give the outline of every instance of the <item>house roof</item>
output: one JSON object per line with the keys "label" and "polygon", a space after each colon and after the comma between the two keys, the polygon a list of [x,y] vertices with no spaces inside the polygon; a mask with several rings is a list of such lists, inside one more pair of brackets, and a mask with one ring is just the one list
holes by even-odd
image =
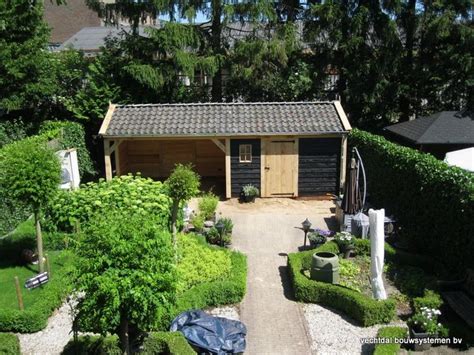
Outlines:
{"label": "house roof", "polygon": [[471,112],[443,111],[427,117],[423,117],[413,120],[392,125],[385,128],[387,131],[404,138],[411,142],[418,144],[474,144],[474,118]]}
{"label": "house roof", "polygon": [[[84,27],[63,43],[57,50],[63,50],[68,48],[72,48],[77,50],[81,50],[85,52],[98,52],[101,47],[105,46],[105,39],[109,36],[113,38],[120,38],[121,33],[130,33],[131,29],[131,26],[109,27],[104,27],[99,26],[95,27]],[[145,29],[152,26],[140,26],[138,30],[140,36],[148,36]]]}
{"label": "house roof", "polygon": [[44,18],[45,20],[51,28],[50,43],[62,43],[73,35],[82,28],[86,26],[99,26],[101,22],[101,19],[96,12],[88,8],[87,3],[83,0],[67,0],[67,2],[63,2],[59,6],[56,1],[43,1],[44,11]]}
{"label": "house roof", "polygon": [[306,135],[344,133],[349,131],[351,127],[339,102],[289,102],[267,103],[208,103],[174,104],[122,105],[111,105],[99,133],[105,137],[155,137],[230,136],[240,136],[289,135]]}

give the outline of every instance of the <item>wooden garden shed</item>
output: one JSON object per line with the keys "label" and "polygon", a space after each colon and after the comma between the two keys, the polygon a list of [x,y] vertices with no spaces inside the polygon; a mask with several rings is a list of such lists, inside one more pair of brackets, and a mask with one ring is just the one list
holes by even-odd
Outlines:
{"label": "wooden garden shed", "polygon": [[230,103],[154,104],[132,105],[117,105],[111,104],[99,132],[103,138],[106,179],[111,179],[113,175],[141,172],[145,176],[164,180],[170,173],[176,163],[192,163],[202,178],[221,179],[226,197],[237,197],[243,185],[252,183],[259,188],[262,197],[286,197],[313,196],[338,193],[344,182],[347,150],[347,135],[351,128],[339,101],[327,102]]}

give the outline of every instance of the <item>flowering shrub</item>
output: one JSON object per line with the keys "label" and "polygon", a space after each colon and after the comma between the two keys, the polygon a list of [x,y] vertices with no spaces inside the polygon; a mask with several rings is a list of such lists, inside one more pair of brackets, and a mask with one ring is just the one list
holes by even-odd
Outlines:
{"label": "flowering shrub", "polygon": [[341,250],[346,248],[349,247],[354,246],[354,237],[348,232],[343,231],[343,232],[336,233],[335,237],[335,241]]}
{"label": "flowering shrub", "polygon": [[441,311],[435,308],[421,307],[419,312],[409,319],[409,324],[415,331],[427,333],[431,335],[444,335],[446,332],[446,328],[443,327],[441,323],[438,322],[438,316],[441,315]]}
{"label": "flowering shrub", "polygon": [[320,229],[316,229],[312,232],[308,234],[308,238],[311,244],[316,245],[323,244],[326,242],[328,237],[332,235],[332,231]]}

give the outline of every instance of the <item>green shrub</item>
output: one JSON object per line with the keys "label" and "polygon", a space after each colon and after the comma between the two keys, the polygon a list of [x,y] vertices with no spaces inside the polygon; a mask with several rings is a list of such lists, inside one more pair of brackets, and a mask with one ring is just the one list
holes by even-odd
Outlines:
{"label": "green shrub", "polygon": [[204,217],[200,214],[198,214],[194,216],[193,217],[191,221],[191,222],[195,229],[195,231],[200,232],[203,230],[204,226]]}
{"label": "green shrub", "polygon": [[0,354],[9,355],[17,355],[21,354],[20,349],[20,345],[18,337],[14,334],[10,333],[0,333]]}
{"label": "green shrub", "polygon": [[192,355],[197,354],[188,343],[184,336],[179,332],[152,332],[145,338],[142,351],[144,355],[166,354],[173,355]]}
{"label": "green shrub", "polygon": [[177,267],[178,275],[178,292],[182,292],[194,286],[204,282],[209,282],[226,279],[229,275],[231,270],[231,258],[229,250],[215,248],[208,246],[205,242],[201,241],[195,236],[191,234],[179,235],[178,240],[178,248],[180,256]]}
{"label": "green shrub", "polygon": [[406,328],[398,327],[383,327],[379,329],[376,337],[381,338],[390,339],[391,341],[390,343],[382,344],[376,344],[375,346],[374,355],[390,355],[397,354],[400,349],[400,344],[395,343],[394,339],[406,338],[408,334]]}
{"label": "green shrub", "polygon": [[165,186],[161,183],[148,178],[144,178],[139,175],[129,175],[125,176],[115,177],[109,182],[102,179],[95,183],[91,182],[81,186],[81,188],[73,191],[62,191],[50,204],[47,210],[48,229],[68,232],[73,231],[78,220],[80,224],[87,223],[95,213],[117,208],[122,209],[128,209],[132,212],[137,212],[154,218],[155,222],[167,227],[169,222],[171,201],[167,194]]}
{"label": "green shrub", "polygon": [[293,253],[288,255],[288,267],[293,285],[296,300],[304,302],[317,303],[334,308],[343,312],[357,321],[363,326],[370,326],[376,324],[390,322],[395,315],[395,302],[390,299],[382,301],[375,300],[364,295],[356,291],[337,285],[314,281],[307,278],[301,271],[310,267],[312,255],[317,251],[326,251],[333,252],[339,249],[334,242],[330,242],[317,249],[298,253]]}
{"label": "green shrub", "polygon": [[74,148],[78,149],[77,150],[79,170],[81,178],[88,176],[92,176],[96,174],[93,163],[86,145],[84,127],[80,124],[76,122],[66,121],[46,121],[41,124],[39,135],[44,135],[51,139],[57,138],[59,141],[59,148],[64,150]]}
{"label": "green shrub", "polygon": [[31,333],[39,331],[45,327],[48,319],[53,311],[60,306],[67,295],[72,291],[72,287],[70,279],[71,268],[66,266],[72,256],[71,252],[63,251],[61,254],[61,259],[65,267],[55,270],[50,281],[45,285],[38,300],[29,307],[22,311],[15,309],[0,309],[0,331],[9,332]]}
{"label": "green shrub", "polygon": [[237,303],[241,302],[245,294],[246,290],[247,265],[245,256],[239,252],[233,251],[229,251],[231,256],[231,270],[229,276],[224,280],[201,283],[189,289],[178,295],[176,304],[173,310],[168,314],[159,316],[156,325],[157,329],[164,330],[168,329],[173,319],[182,312],[193,309],[203,309],[203,308]]}
{"label": "green shrub", "polygon": [[415,310],[415,312],[420,312],[422,307],[426,307],[432,309],[440,309],[443,303],[441,296],[439,294],[432,290],[425,290],[423,297],[417,297],[413,299],[413,306]]}
{"label": "green shrub", "polygon": [[[145,355],[165,354],[170,355],[194,355],[196,353],[187,342],[181,332],[150,332],[145,338],[139,352]],[[62,352],[63,355],[100,355],[104,354],[113,355],[121,355],[122,353],[119,344],[118,336],[79,336],[77,341],[70,340]]]}
{"label": "green shrub", "polygon": [[83,336],[79,336],[77,341],[71,340],[68,342],[62,352],[62,354],[67,355],[101,355],[105,354],[110,355],[121,355],[122,353],[119,345],[119,341],[117,336],[109,336],[105,337],[99,336],[92,336],[87,335]]}
{"label": "green shrub", "polygon": [[210,220],[214,218],[214,214],[217,208],[218,202],[219,200],[217,196],[211,192],[207,192],[209,193],[204,194],[199,200],[198,204],[199,212],[204,218],[206,220]]}
{"label": "green shrub", "polygon": [[357,146],[363,158],[367,174],[368,190],[371,194],[371,203],[394,214],[403,233],[418,251],[443,261],[450,270],[456,271],[474,268],[474,259],[471,252],[474,248],[474,240],[472,232],[474,228],[474,175],[457,167],[451,167],[430,155],[392,143],[379,136],[354,129],[349,136],[350,147]]}
{"label": "green shrub", "polygon": [[392,280],[397,288],[403,293],[411,297],[417,297],[422,296],[426,288],[433,284],[437,280],[432,276],[428,275],[425,271],[420,268],[413,266],[389,263],[388,266],[387,276]]}

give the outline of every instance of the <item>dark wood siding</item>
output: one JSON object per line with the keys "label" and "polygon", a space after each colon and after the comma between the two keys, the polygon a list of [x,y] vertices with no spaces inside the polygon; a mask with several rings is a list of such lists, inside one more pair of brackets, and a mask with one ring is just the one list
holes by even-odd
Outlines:
{"label": "dark wood siding", "polygon": [[[232,197],[238,197],[242,186],[246,184],[253,184],[261,191],[260,181],[261,171],[260,165],[261,159],[261,144],[259,139],[231,139],[231,191]],[[239,144],[252,144],[252,163],[239,163]]]}
{"label": "dark wood siding", "polygon": [[299,173],[298,190],[299,196],[321,195],[326,193],[337,194],[339,189],[339,185],[341,142],[341,138],[305,138],[299,140]]}

